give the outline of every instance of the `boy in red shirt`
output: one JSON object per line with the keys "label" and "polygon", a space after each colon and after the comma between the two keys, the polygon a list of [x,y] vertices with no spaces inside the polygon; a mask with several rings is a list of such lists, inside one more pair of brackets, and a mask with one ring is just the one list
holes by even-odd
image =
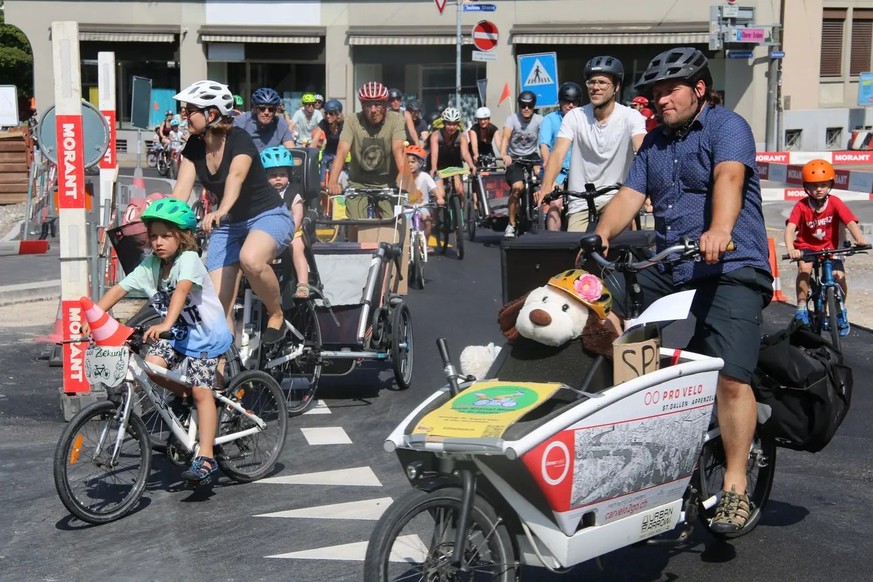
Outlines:
{"label": "boy in red shirt", "polygon": [[[789,256],[793,259],[801,259],[806,251],[818,251],[838,248],[842,225],[846,226],[856,244],[865,246],[868,242],[860,230],[856,216],[840,199],[829,194],[834,185],[835,173],[833,166],[825,160],[817,159],[806,163],[802,171],[803,186],[808,198],[797,202],[786,224],[785,241]],[[795,317],[809,325],[807,302],[812,261],[798,261],[798,272],[796,281],[797,307]],[[842,260],[833,260],[833,274],[835,282],[839,285],[845,299],[847,286]],[[840,336],[848,335],[849,329],[844,300],[842,311],[837,317]]]}

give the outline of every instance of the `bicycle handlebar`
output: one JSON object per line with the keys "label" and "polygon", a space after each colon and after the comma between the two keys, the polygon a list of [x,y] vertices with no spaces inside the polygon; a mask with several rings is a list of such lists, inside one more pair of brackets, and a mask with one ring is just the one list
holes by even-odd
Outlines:
{"label": "bicycle handlebar", "polygon": [[399,193],[397,188],[390,187],[372,188],[360,188],[348,187],[344,192],[345,197],[350,198],[365,196],[377,198],[383,198],[396,197]]}
{"label": "bicycle handlebar", "polygon": [[550,191],[544,198],[542,202],[549,202],[564,197],[579,198],[587,200],[593,200],[598,197],[611,192],[619,190],[623,185],[620,183],[616,183],[594,188],[594,184],[586,184],[586,190],[580,192],[567,190],[562,192],[557,190]]}
{"label": "bicycle handlebar", "polygon": [[[653,256],[636,262],[631,262],[629,258],[625,260],[609,261],[602,253],[603,246],[601,237],[596,234],[590,234],[582,237],[580,244],[584,255],[592,259],[601,267],[618,271],[637,272],[660,263],[666,263],[670,264],[689,259],[698,259],[700,256],[699,241],[684,237],[680,238],[680,242],[665,249]],[[737,249],[735,243],[731,240],[726,251],[731,252]]]}
{"label": "bicycle handlebar", "polygon": [[533,166],[542,164],[542,159],[538,156],[525,156],[513,157],[510,155],[512,162],[519,165],[532,167]]}
{"label": "bicycle handlebar", "polygon": [[808,258],[830,255],[845,255],[850,256],[856,253],[861,253],[864,251],[873,249],[873,245],[869,244],[865,245],[855,245],[840,249],[827,249],[820,251],[806,251],[800,259],[793,259],[787,254],[782,254],[782,260],[790,260],[794,262],[804,261]]}

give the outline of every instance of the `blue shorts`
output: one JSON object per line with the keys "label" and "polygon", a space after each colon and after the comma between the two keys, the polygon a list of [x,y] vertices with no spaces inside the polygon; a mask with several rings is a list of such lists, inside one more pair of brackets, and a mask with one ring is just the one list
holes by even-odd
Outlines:
{"label": "blue shorts", "polygon": [[211,231],[206,254],[206,267],[209,272],[238,263],[241,249],[249,232],[256,230],[269,234],[276,242],[276,256],[290,244],[294,230],[294,221],[287,207],[283,205],[267,211],[245,221],[233,223],[225,223]]}

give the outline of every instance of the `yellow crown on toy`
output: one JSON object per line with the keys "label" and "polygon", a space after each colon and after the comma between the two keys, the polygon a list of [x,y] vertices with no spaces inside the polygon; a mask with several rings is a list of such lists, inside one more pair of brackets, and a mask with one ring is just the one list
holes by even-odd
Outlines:
{"label": "yellow crown on toy", "polygon": [[612,297],[600,278],[581,269],[576,269],[563,272],[551,278],[547,285],[561,290],[590,308],[603,321],[612,309]]}

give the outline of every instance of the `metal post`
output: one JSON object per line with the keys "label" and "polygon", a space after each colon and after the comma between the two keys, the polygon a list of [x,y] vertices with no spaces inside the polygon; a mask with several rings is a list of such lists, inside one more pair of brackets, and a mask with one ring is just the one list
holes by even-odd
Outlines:
{"label": "metal post", "polygon": [[461,17],[463,0],[457,0],[456,5],[456,79],[455,102],[455,108],[461,109],[460,96],[462,83],[461,78],[461,66],[462,44],[463,42],[461,26]]}
{"label": "metal post", "polygon": [[770,46],[768,52],[768,84],[767,95],[766,118],[766,151],[776,151],[777,139],[776,129],[777,123],[777,104],[778,64],[777,59],[772,58],[772,51],[778,47]]}

